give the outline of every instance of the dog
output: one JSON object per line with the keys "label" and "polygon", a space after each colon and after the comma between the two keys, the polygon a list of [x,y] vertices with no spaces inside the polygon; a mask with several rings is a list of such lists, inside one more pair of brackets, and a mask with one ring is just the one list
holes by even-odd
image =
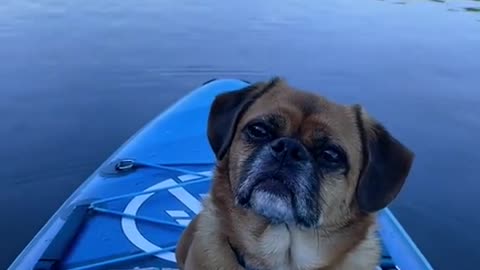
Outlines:
{"label": "dog", "polygon": [[376,213],[387,206],[399,193],[409,173],[415,154],[390,134],[383,125],[373,118],[359,104],[339,105],[319,95],[291,87],[282,77],[256,83],[241,89],[217,95],[210,108],[207,132],[209,144],[217,160],[209,196],[204,200],[202,210],[183,232],[176,250],[177,266],[184,270],[331,270],[335,269],[350,270],[374,269],[379,264],[381,249],[377,234]]}

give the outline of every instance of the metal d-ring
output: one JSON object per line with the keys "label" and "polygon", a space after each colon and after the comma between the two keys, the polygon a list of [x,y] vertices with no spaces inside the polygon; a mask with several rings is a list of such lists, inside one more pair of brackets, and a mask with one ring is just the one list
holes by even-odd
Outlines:
{"label": "metal d-ring", "polygon": [[135,165],[135,161],[131,159],[123,159],[125,160],[121,160],[116,163],[115,168],[118,171],[127,171],[133,169]]}

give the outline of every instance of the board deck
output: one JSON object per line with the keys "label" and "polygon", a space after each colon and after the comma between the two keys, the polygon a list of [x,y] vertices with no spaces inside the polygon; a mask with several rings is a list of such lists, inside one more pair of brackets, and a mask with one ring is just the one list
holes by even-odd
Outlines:
{"label": "board deck", "polygon": [[[133,269],[137,267],[149,269],[176,269],[174,252],[176,243],[183,229],[201,209],[201,200],[208,194],[215,158],[210,149],[206,136],[207,117],[210,105],[217,94],[247,86],[246,82],[238,80],[214,80],[198,88],[161,114],[129,140],[92,174],[62,206],[11,265],[10,269]],[[380,234],[384,248],[381,269],[431,269],[430,265],[405,232],[389,210],[385,209],[379,214]]]}

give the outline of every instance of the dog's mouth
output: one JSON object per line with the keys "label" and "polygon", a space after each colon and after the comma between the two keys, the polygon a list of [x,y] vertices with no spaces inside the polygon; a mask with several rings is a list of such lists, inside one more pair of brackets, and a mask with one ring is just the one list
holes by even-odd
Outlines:
{"label": "dog's mouth", "polygon": [[256,177],[249,178],[242,182],[239,188],[237,196],[237,200],[240,205],[246,206],[250,206],[250,202],[255,191],[256,192],[263,192],[271,194],[273,196],[288,198],[292,198],[293,193],[292,189],[283,182],[280,177],[273,175],[267,174],[263,174]]}
{"label": "dog's mouth", "polygon": [[237,201],[239,205],[253,211],[257,214],[262,216],[272,223],[276,224],[283,223],[293,223],[300,224],[307,227],[313,226],[317,219],[317,205],[315,202],[316,198],[305,192],[302,188],[302,181],[290,176],[280,175],[265,174],[252,178],[248,178],[243,181],[240,186],[237,193]]}
{"label": "dog's mouth", "polygon": [[276,177],[270,177],[263,179],[258,179],[252,186],[250,191],[245,199],[246,205],[256,213],[261,215],[269,220],[273,223],[290,223],[295,221],[295,212],[293,191],[280,179]]}
{"label": "dog's mouth", "polygon": [[281,197],[290,198],[292,197],[292,190],[285,184],[279,179],[275,177],[271,177],[273,178],[269,178],[262,180],[264,181],[259,181],[253,188],[252,193],[256,191],[259,192],[266,192],[272,194],[272,195]]}
{"label": "dog's mouth", "polygon": [[293,162],[289,160],[279,160],[273,157],[269,148],[261,148],[255,152],[242,164],[242,168],[238,184],[235,188],[234,192],[237,205],[262,216],[271,223],[277,223],[298,224],[307,227],[315,226],[318,222],[320,213],[319,198],[319,187],[320,181],[311,160],[307,160],[300,162]]}

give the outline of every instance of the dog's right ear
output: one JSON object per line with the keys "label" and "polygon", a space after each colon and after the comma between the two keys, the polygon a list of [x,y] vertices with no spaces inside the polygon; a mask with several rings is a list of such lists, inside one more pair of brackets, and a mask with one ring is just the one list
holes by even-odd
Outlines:
{"label": "dog's right ear", "polygon": [[225,156],[232,142],[238,123],[242,116],[253,103],[275,85],[281,79],[277,78],[273,78],[270,82],[253,84],[242,89],[221,94],[216,97],[210,109],[208,121],[208,127],[207,134],[210,145],[217,159],[220,160]]}

